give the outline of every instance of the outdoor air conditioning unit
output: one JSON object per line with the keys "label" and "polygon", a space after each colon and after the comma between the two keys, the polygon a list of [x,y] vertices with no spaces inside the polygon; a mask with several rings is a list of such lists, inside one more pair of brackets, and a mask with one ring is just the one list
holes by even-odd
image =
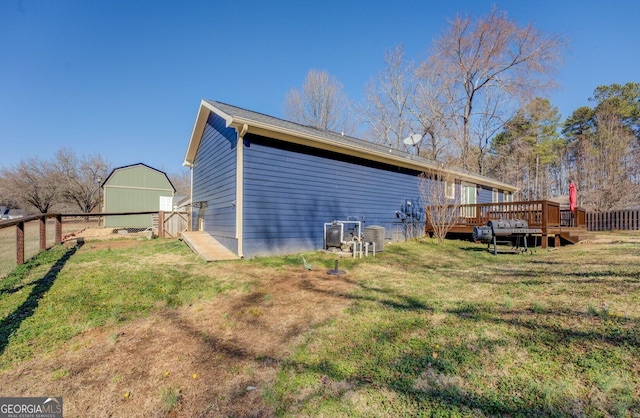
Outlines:
{"label": "outdoor air conditioning unit", "polygon": [[364,242],[375,242],[375,251],[380,252],[384,251],[385,229],[384,227],[377,225],[372,225],[364,228]]}

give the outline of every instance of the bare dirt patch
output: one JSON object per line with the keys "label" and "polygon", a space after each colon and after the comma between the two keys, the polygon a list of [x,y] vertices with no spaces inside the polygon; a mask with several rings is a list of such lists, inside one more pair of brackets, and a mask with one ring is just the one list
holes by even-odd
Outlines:
{"label": "bare dirt patch", "polygon": [[[271,277],[258,277],[260,269],[255,271],[255,280],[250,287],[177,309],[165,309],[152,316],[122,325],[91,330],[67,342],[64,347],[51,355],[28,361],[1,375],[4,388],[12,388],[11,396],[64,396],[65,416],[186,416],[271,416],[274,412],[263,396],[275,379],[279,364],[304,337],[309,329],[342,314],[350,299],[346,296],[356,285],[347,276],[329,276],[323,271],[311,271],[290,268],[274,272]],[[169,413],[171,405],[163,394],[171,390],[180,394],[178,402]]]}
{"label": "bare dirt patch", "polygon": [[119,230],[111,228],[87,227],[82,227],[70,232],[63,234],[63,241],[74,241],[79,239],[84,240],[116,240],[120,241],[129,239],[134,240],[141,240],[148,239],[149,236],[147,231],[135,232],[129,232],[126,230]]}

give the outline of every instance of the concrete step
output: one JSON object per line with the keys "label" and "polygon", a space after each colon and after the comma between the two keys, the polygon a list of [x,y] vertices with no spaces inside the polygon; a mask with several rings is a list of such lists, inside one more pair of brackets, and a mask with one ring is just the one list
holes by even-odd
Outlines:
{"label": "concrete step", "polygon": [[200,231],[190,231],[182,233],[182,239],[194,252],[202,257],[206,262],[229,260],[236,260],[240,258],[239,256],[228,249],[206,232]]}

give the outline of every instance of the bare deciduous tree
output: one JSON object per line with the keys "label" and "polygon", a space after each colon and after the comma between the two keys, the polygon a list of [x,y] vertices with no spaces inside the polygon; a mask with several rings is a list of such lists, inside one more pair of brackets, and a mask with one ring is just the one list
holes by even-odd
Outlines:
{"label": "bare deciduous tree", "polygon": [[286,117],[295,122],[320,129],[338,132],[350,133],[353,128],[349,124],[348,113],[349,103],[347,97],[343,92],[343,85],[335,78],[326,72],[315,69],[311,69],[308,73],[301,89],[292,89],[286,96],[284,111]]}
{"label": "bare deciduous tree", "polygon": [[[365,90],[365,103],[360,110],[363,120],[369,127],[366,140],[396,149],[412,150],[413,146],[418,154],[436,160],[446,159],[448,155],[446,148],[448,135],[444,129],[445,125],[440,98],[442,84],[440,78],[428,77],[423,70],[420,77],[417,76],[415,65],[405,59],[403,46],[398,46],[394,49],[386,52],[384,58],[386,68],[368,83]],[[421,134],[423,139],[420,143],[413,145],[404,144],[403,140],[412,134]]]}
{"label": "bare deciduous tree", "polygon": [[48,161],[44,161],[37,158],[31,158],[21,161],[14,167],[3,168],[0,172],[0,189],[4,198],[8,199],[20,206],[28,213],[33,212],[34,209],[41,213],[47,213],[53,205],[59,202],[61,195],[62,183],[59,175],[52,163]]}
{"label": "bare deciduous tree", "polygon": [[419,131],[423,136],[421,151],[425,157],[438,161],[448,161],[452,164],[455,157],[450,150],[451,126],[455,120],[450,118],[447,107],[446,85],[440,76],[431,71],[426,71],[424,64],[421,69],[413,74],[416,78],[414,95],[411,99],[410,109],[420,127]]}
{"label": "bare deciduous tree", "polygon": [[459,149],[460,160],[463,168],[483,173],[485,156],[493,136],[518,108],[522,99],[526,100],[544,91],[552,85],[551,74],[560,60],[560,49],[563,43],[558,37],[545,35],[531,25],[520,27],[507,18],[506,14],[494,8],[490,14],[475,21],[468,17],[456,17],[445,34],[435,41],[433,53],[421,69],[443,78],[444,85],[441,102],[445,105],[451,134]]}
{"label": "bare deciduous tree", "polygon": [[414,79],[412,65],[406,62],[404,56],[404,50],[402,46],[398,46],[393,50],[387,51],[384,56],[386,68],[367,84],[365,91],[365,104],[360,111],[365,123],[369,128],[367,140],[396,149],[402,149],[407,146],[401,141],[412,133],[416,133],[416,124],[409,106],[414,93]]}
{"label": "bare deciduous tree", "polygon": [[53,209],[72,205],[77,207],[83,213],[89,212],[98,205],[100,180],[105,178],[109,171],[108,164],[99,156],[78,157],[71,151],[61,148],[51,160],[41,160],[37,158],[30,158],[19,162],[16,166],[3,169],[0,173],[0,189],[4,199],[8,199],[24,209],[29,213],[34,209],[41,213],[46,213]]}
{"label": "bare deciduous tree", "polygon": [[60,149],[55,155],[52,163],[61,181],[60,190],[62,200],[66,203],[72,203],[83,213],[89,213],[99,204],[100,192],[100,182],[105,179],[109,172],[109,164],[99,155],[95,155],[79,157],[72,151],[67,149]]}
{"label": "bare deciduous tree", "polygon": [[191,186],[190,170],[182,170],[174,172],[168,173],[168,177],[176,190],[176,195],[185,196],[190,196]]}
{"label": "bare deciduous tree", "polygon": [[425,211],[428,229],[431,229],[439,244],[442,244],[447,234],[455,224],[457,219],[460,215],[461,196],[456,189],[456,179],[453,172],[442,164],[440,170],[427,173],[421,173],[419,176],[419,189],[421,197],[426,206]]}

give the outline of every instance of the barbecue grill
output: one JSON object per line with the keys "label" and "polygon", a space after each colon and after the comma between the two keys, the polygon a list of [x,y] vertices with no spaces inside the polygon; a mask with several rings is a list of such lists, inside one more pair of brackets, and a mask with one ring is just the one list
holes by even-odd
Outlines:
{"label": "barbecue grill", "polygon": [[486,226],[478,226],[473,229],[473,241],[487,243],[488,250],[493,244],[493,254],[497,255],[498,249],[498,245],[508,245],[511,247],[510,252],[524,252],[528,251],[527,237],[534,235],[542,235],[542,230],[538,228],[529,228],[527,222],[523,220],[490,220]]}

